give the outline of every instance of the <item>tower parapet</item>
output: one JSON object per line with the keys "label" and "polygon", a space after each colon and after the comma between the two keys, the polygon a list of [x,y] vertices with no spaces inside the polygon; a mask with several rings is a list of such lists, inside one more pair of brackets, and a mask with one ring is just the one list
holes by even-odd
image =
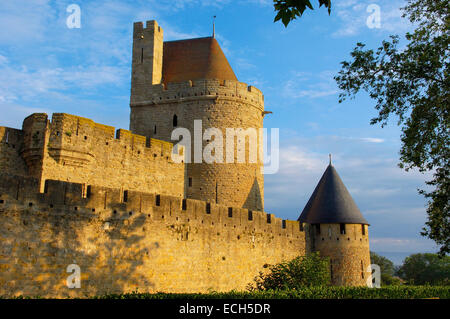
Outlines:
{"label": "tower parapet", "polygon": [[[206,79],[201,79],[175,83],[171,82],[154,85],[148,90],[147,90],[140,101],[130,103],[131,108],[153,104],[182,103],[182,102],[191,101],[202,99],[223,99],[239,101],[255,108],[263,112],[264,110],[264,96],[262,92],[255,87],[242,82],[230,80]],[[134,123],[133,117],[131,123]]]}

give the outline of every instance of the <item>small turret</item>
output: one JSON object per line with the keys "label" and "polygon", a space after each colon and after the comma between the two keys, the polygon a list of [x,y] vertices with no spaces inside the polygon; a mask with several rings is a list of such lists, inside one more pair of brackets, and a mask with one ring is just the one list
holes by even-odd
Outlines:
{"label": "small turret", "polygon": [[322,256],[330,257],[330,270],[333,284],[343,286],[362,286],[366,285],[367,276],[371,273],[366,271],[370,263],[370,256],[368,236],[368,223],[359,210],[330,160],[329,164],[298,220],[305,225],[307,240],[307,252],[319,251]]}

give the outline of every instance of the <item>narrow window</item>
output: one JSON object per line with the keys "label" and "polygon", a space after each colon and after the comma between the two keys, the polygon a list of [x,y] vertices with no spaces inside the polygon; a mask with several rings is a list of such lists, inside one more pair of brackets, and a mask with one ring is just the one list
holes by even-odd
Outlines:
{"label": "narrow window", "polygon": [[232,218],[231,217],[233,216],[233,211],[232,207],[229,207],[228,210],[228,217]]}
{"label": "narrow window", "polygon": [[332,233],[331,226],[329,226],[328,229],[328,235],[330,239],[332,235]]}
{"label": "narrow window", "polygon": [[210,214],[211,212],[211,205],[212,204],[208,203],[206,205],[206,214]]}
{"label": "narrow window", "polygon": [[340,234],[346,234],[345,224],[340,224]]}
{"label": "narrow window", "polygon": [[363,262],[361,259],[361,278],[364,279],[364,271]]}
{"label": "narrow window", "polygon": [[91,194],[91,185],[89,185],[87,186],[86,197],[89,198],[90,198]]}
{"label": "narrow window", "polygon": [[142,49],[141,47],[141,63],[143,63],[144,51],[143,47]]}
{"label": "narrow window", "polygon": [[156,134],[157,133],[157,129],[155,124],[154,129],[154,134]]}
{"label": "narrow window", "polygon": [[186,199],[183,199],[182,202],[182,210],[186,210],[187,208],[187,203]]}
{"label": "narrow window", "polygon": [[127,202],[128,200],[128,192],[126,189],[123,193],[123,202]]}
{"label": "narrow window", "polygon": [[269,214],[267,214],[267,223],[271,223],[271,215]]}
{"label": "narrow window", "polygon": [[177,115],[174,115],[173,118],[173,127],[177,127],[178,125]]}
{"label": "narrow window", "polygon": [[192,187],[192,177],[189,177],[188,180],[188,186],[191,187]]}
{"label": "narrow window", "polygon": [[6,133],[6,144],[10,143],[9,142],[9,130],[7,130]]}
{"label": "narrow window", "polygon": [[316,234],[320,234],[321,233],[320,224],[315,224]]}
{"label": "narrow window", "polygon": [[360,225],[362,226],[361,230],[362,228],[362,234],[364,237],[365,233],[365,225],[364,224]]}
{"label": "narrow window", "polygon": [[286,227],[286,220],[282,220],[282,228],[285,229]]}
{"label": "narrow window", "polygon": [[160,206],[160,195],[156,195],[156,206]]}
{"label": "narrow window", "polygon": [[248,220],[252,221],[253,219],[253,213],[250,209],[248,212]]}
{"label": "narrow window", "polygon": [[44,193],[48,193],[48,180],[45,181],[44,189]]}

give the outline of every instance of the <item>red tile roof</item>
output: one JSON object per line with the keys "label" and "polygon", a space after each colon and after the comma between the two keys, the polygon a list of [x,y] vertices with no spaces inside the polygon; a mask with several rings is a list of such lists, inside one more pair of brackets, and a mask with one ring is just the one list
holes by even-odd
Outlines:
{"label": "red tile roof", "polygon": [[216,39],[211,37],[164,42],[163,47],[163,67],[162,80],[164,83],[173,82],[179,82],[191,80],[202,79],[237,80],[236,76],[226,58]]}

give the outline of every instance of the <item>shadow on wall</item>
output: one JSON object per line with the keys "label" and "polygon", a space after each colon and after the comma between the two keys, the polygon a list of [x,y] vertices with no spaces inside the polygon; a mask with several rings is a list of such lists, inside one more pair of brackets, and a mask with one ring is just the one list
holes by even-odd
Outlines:
{"label": "shadow on wall", "polygon": [[[38,203],[30,201],[26,209],[14,204],[14,198],[9,198],[4,195],[4,189],[0,189],[2,206],[9,205],[8,209],[0,208],[0,221],[2,225],[0,233],[0,295],[9,296],[17,295],[51,297],[81,297],[131,291],[141,288],[152,289],[155,285],[148,280],[150,274],[145,274],[142,266],[157,253],[159,242],[144,242],[144,237],[146,215],[133,218],[126,218],[129,213],[121,213],[117,210],[115,218],[99,220],[97,212],[76,208],[71,214],[55,205],[49,205],[47,209],[35,209]],[[67,278],[73,274],[67,271],[67,267],[72,264],[79,265],[81,274],[81,288],[68,289]]]}
{"label": "shadow on wall", "polygon": [[258,210],[263,211],[263,207],[262,196],[260,188],[257,179],[255,178],[246,200],[243,206],[243,208],[251,209],[258,208],[255,210]]}

